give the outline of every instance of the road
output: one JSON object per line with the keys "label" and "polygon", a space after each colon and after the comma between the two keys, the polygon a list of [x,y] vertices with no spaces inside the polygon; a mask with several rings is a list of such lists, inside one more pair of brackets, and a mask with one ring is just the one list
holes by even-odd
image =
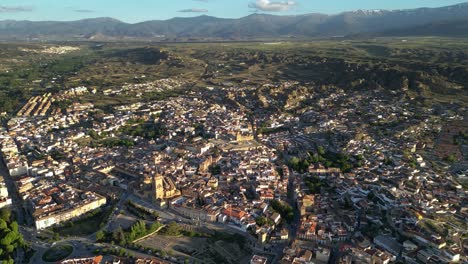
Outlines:
{"label": "road", "polygon": [[[130,193],[126,192],[121,195],[120,199],[111,213],[109,219],[106,224],[101,230],[110,231],[109,229],[111,223],[116,220],[116,218],[123,207],[129,196],[129,194]],[[95,233],[91,235],[93,235],[95,240]]]}
{"label": "road", "polygon": [[[123,249],[128,252],[137,257],[144,258],[157,258],[157,257],[129,249],[107,243],[96,243],[96,233],[81,237],[69,237],[65,238],[63,237],[51,244],[43,241],[37,238],[38,231],[31,227],[20,225],[20,231],[24,238],[36,252],[29,262],[32,263],[46,263],[41,259],[44,252],[55,244],[63,243],[67,243],[73,246],[73,252],[69,258],[94,256],[93,250],[105,247],[109,248],[113,248],[118,250]],[[117,203],[106,224],[101,230],[108,230],[111,222],[115,220],[116,217],[131,195],[128,193],[124,193],[121,197],[118,203]],[[21,263],[22,259],[16,259],[14,263]]]}
{"label": "road", "polygon": [[37,251],[30,261],[30,263],[38,264],[47,263],[42,260],[42,256],[47,249],[56,244],[65,243],[70,244],[73,248],[73,253],[67,258],[77,258],[94,256],[95,254],[92,252],[96,249],[103,248],[113,248],[118,250],[122,249],[131,254],[137,257],[144,258],[157,258],[153,256],[143,253],[107,243],[97,243],[93,240],[83,237],[73,237],[69,238],[62,239],[51,244],[46,243],[41,241],[33,241],[32,246]]}
{"label": "road", "polygon": [[[70,237],[66,238],[62,237],[57,241],[51,244],[43,241],[37,238],[38,232],[32,227],[25,225],[28,222],[24,216],[23,205],[13,181],[9,176],[3,163],[0,166],[0,171],[5,177],[5,181],[12,197],[13,203],[12,207],[16,212],[20,224],[20,231],[25,239],[36,252],[29,263],[44,263],[42,256],[46,250],[50,248],[55,243],[68,243],[73,246],[73,252],[69,257],[82,257],[93,256],[93,250],[102,247],[108,247],[120,250],[122,247],[113,245],[106,243],[96,243],[96,233],[81,237]],[[134,195],[129,192],[124,192],[115,206],[108,220],[101,230],[110,231],[111,223],[115,221],[121,210],[124,208],[126,201],[130,200],[139,205],[158,213],[160,218],[160,222],[165,224],[174,221],[190,225],[195,225],[194,220],[188,219],[171,209],[166,209],[162,210],[155,205]],[[249,242],[255,254],[274,255],[275,262],[281,255],[285,244],[270,246],[268,250],[264,250],[264,245],[259,245],[255,238],[243,231],[222,223],[210,223],[204,222],[198,224],[210,229],[230,233],[238,233],[249,239]],[[155,258],[155,257],[136,251],[123,248],[128,252],[136,256],[146,258]],[[24,252],[18,253],[14,263],[21,263],[23,260]]]}
{"label": "road", "polygon": [[[283,243],[271,245],[264,245],[258,244],[257,239],[253,237],[249,234],[228,224],[213,222],[207,222],[201,221],[197,223],[197,221],[186,217],[180,214],[176,211],[172,209],[168,209],[162,210],[156,206],[152,204],[133,195],[129,197],[129,199],[141,206],[159,213],[161,220],[160,220],[163,224],[167,224],[172,221],[175,221],[182,224],[191,225],[202,226],[215,231],[228,233],[233,234],[235,233],[247,238],[252,249],[255,254],[264,255],[273,255],[273,263],[277,263],[282,256],[286,243]],[[297,223],[300,219],[297,217]],[[265,251],[265,246],[267,248]]]}

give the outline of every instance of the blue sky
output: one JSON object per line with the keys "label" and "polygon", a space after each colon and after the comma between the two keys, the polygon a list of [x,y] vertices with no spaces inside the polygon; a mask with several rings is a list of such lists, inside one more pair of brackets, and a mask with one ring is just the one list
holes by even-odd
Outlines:
{"label": "blue sky", "polygon": [[236,18],[248,15],[255,12],[287,15],[291,15],[317,12],[330,14],[359,9],[402,9],[422,7],[437,7],[466,2],[462,0],[327,0],[323,1],[315,0],[0,0],[0,20],[8,19],[37,21],[42,20],[59,20],[64,21],[98,17],[112,17],[127,22],[133,23],[148,20],[160,20],[178,17],[197,16],[203,14],[219,17]]}

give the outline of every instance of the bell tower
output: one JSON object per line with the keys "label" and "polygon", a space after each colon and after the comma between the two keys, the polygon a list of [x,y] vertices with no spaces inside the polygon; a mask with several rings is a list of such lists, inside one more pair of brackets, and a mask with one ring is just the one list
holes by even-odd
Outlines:
{"label": "bell tower", "polygon": [[163,199],[165,195],[164,188],[164,181],[163,176],[158,173],[159,174],[154,175],[153,178],[154,194],[155,194],[154,198],[157,200],[158,199]]}

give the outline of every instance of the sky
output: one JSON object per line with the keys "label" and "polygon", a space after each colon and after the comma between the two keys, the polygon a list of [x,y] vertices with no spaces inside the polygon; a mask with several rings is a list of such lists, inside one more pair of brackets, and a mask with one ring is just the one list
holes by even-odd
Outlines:
{"label": "sky", "polygon": [[318,13],[333,14],[360,9],[406,9],[422,7],[438,7],[456,4],[468,1],[467,0],[354,0],[237,0],[0,0],[0,20],[12,19],[17,20],[45,21],[43,20],[66,21],[98,17],[112,17],[128,23],[135,23],[150,20],[163,20],[175,17],[185,17],[205,15],[227,18],[237,18],[249,15],[253,13],[266,13],[282,15],[293,15],[309,13]]}

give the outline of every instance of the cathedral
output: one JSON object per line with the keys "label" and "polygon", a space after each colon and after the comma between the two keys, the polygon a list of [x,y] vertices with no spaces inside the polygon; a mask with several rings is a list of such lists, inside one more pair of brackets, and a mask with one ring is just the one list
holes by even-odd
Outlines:
{"label": "cathedral", "polygon": [[174,183],[170,177],[166,177],[158,173],[150,176],[145,176],[142,180],[139,185],[139,190],[134,193],[141,197],[152,201],[158,204],[164,204],[164,200],[176,197],[181,195],[181,192],[176,187]]}

